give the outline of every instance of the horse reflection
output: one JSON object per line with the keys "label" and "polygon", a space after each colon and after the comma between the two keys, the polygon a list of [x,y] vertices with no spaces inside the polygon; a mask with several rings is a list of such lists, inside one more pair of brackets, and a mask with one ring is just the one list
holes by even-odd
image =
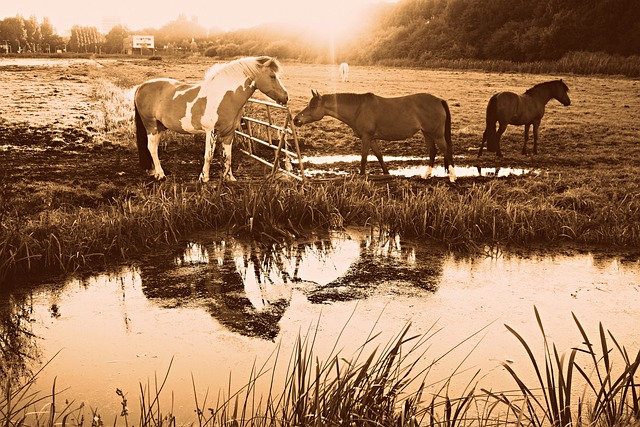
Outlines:
{"label": "horse reflection", "polygon": [[[166,263],[166,255],[159,254],[141,265],[142,288],[146,296],[168,307],[179,306],[195,300],[202,306],[221,324],[231,331],[242,335],[272,340],[278,335],[280,329],[278,323],[289,306],[294,283],[306,282],[315,285],[319,283],[312,278],[301,278],[309,269],[310,259],[329,258],[333,248],[331,241],[317,241],[294,245],[263,245],[256,243],[227,242],[223,240],[209,244],[188,243],[173,255],[173,263]],[[316,263],[312,263],[315,271],[322,273],[322,268]],[[339,271],[333,265],[328,268],[342,274],[346,269]],[[329,278],[334,278],[329,274],[324,274]]]}
{"label": "horse reflection", "polygon": [[443,257],[440,251],[433,252],[403,243],[396,234],[382,233],[353,239],[347,235],[337,235],[297,244],[262,244],[255,242],[245,243],[233,240],[221,240],[206,244],[190,243],[174,254],[173,263],[166,262],[166,254],[142,265],[143,291],[148,298],[158,300],[166,306],[178,306],[188,303],[204,307],[218,322],[229,330],[242,335],[272,340],[280,333],[279,321],[289,307],[294,289],[304,294],[311,302],[318,303],[364,298],[375,292],[413,292],[434,291],[442,272]]}
{"label": "horse reflection", "polygon": [[440,250],[430,251],[401,241],[399,235],[392,233],[373,233],[360,240],[357,260],[351,265],[346,273],[323,286],[319,286],[307,292],[307,298],[313,303],[324,303],[336,301],[346,301],[365,298],[377,292],[389,292],[389,286],[395,288],[392,293],[409,293],[419,291],[435,292],[442,275],[444,259]]}

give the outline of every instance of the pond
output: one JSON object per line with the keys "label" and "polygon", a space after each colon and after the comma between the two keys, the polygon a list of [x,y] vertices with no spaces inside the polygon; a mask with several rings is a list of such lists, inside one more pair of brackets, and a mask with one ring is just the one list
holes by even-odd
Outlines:
{"label": "pond", "polygon": [[[307,176],[314,178],[320,175],[327,176],[346,176],[359,168],[361,155],[333,155],[331,156],[303,156],[302,160]],[[427,167],[428,157],[396,156],[384,156],[385,162],[389,168],[390,175],[406,177],[422,177]],[[540,171],[523,168],[467,166],[456,165],[454,169],[457,177],[496,177],[519,176],[527,174],[539,175]],[[436,163],[433,168],[432,177],[449,177],[443,166]],[[367,159],[368,167],[378,167],[378,162],[375,156],[369,155]],[[457,157],[465,159],[464,155]]]}
{"label": "pond", "polygon": [[548,337],[562,352],[582,342],[571,313],[575,313],[589,335],[596,339],[599,321],[632,353],[640,347],[637,326],[640,322],[640,260],[572,250],[556,253],[510,253],[488,248],[484,256],[462,257],[439,247],[405,241],[370,230],[349,230],[285,245],[269,245],[246,242],[226,236],[200,235],[174,248],[148,255],[141,261],[98,274],[51,280],[3,295],[1,337],[20,351],[4,359],[5,366],[23,374],[36,372],[45,362],[50,362],[38,376],[37,388],[48,394],[54,381],[63,399],[84,403],[110,418],[121,411],[116,389],[125,391],[131,408],[136,409],[141,385],[150,390],[169,373],[163,396],[167,412],[173,398],[173,412],[183,424],[194,420],[194,387],[200,404],[207,392],[212,405],[221,389],[238,389],[245,384],[254,366],[270,366],[277,351],[285,368],[298,337],[315,336],[314,352],[322,361],[336,346],[347,360],[374,333],[380,333],[374,343],[387,344],[410,321],[412,333],[429,335],[429,348],[422,361],[426,365],[446,354],[429,372],[429,384],[450,378],[464,362],[452,383],[451,395],[463,388],[479,368],[479,386],[503,391],[513,389],[515,385],[500,363],[507,363],[527,378],[532,378],[526,353],[504,324],[514,327],[535,349],[542,349],[541,334],[534,315],[534,305],[539,311]]}

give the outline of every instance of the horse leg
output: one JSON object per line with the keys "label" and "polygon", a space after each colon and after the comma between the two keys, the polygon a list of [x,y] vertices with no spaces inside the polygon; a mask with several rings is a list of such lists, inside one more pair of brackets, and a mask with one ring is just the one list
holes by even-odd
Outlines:
{"label": "horse leg", "polygon": [[361,153],[361,157],[360,174],[363,175],[365,174],[365,170],[367,161],[367,157],[368,155],[371,143],[371,138],[364,136],[362,138]]}
{"label": "horse leg", "polygon": [[214,130],[211,130],[206,133],[205,151],[204,158],[204,163],[202,171],[199,177],[199,180],[204,183],[208,182],[209,180],[210,165],[213,158],[217,139],[217,135]]}
{"label": "horse leg", "polygon": [[429,139],[425,134],[424,139],[427,145],[429,155],[429,159],[427,167],[423,175],[422,179],[429,179],[432,175],[433,168],[435,161],[435,157],[437,153],[436,147],[434,142],[430,137]]}
{"label": "horse leg", "polygon": [[158,148],[160,140],[160,133],[151,133],[147,135],[148,142],[147,146],[152,158],[154,169],[149,171],[149,174],[157,180],[165,179],[165,174],[160,164],[158,153]]}
{"label": "horse leg", "polygon": [[496,153],[497,157],[503,157],[500,147],[500,143],[501,137],[506,130],[506,129],[508,125],[509,124],[500,122],[499,127],[496,134],[497,144],[497,148]]}
{"label": "horse leg", "polygon": [[486,129],[483,133],[483,137],[479,151],[477,156],[480,157],[481,157],[485,143],[487,140],[487,131]]}
{"label": "horse leg", "polygon": [[223,155],[223,161],[224,165],[223,170],[223,180],[228,181],[237,181],[237,179],[233,176],[232,171],[232,154],[233,132],[229,136],[222,139]]}
{"label": "horse leg", "polygon": [[529,134],[530,124],[525,124],[524,131],[524,142],[521,154],[526,156],[527,154],[527,144],[529,136]]}
{"label": "horse leg", "polygon": [[538,133],[540,124],[540,120],[537,120],[533,122],[533,133],[534,141],[533,154],[536,155],[538,154],[537,148],[538,142]]}
{"label": "horse leg", "polygon": [[[450,146],[444,137],[436,138],[436,143],[439,148],[443,154],[444,158],[444,166],[445,170],[449,175],[449,180],[452,184],[456,181],[456,177],[454,169],[452,150]],[[435,156],[435,146],[432,142],[432,148],[431,155],[430,164],[433,165]]]}
{"label": "horse leg", "polygon": [[377,141],[373,140],[371,142],[371,146],[372,150],[379,162],[382,168],[384,174],[389,174],[388,168],[384,162],[382,154],[378,144]]}

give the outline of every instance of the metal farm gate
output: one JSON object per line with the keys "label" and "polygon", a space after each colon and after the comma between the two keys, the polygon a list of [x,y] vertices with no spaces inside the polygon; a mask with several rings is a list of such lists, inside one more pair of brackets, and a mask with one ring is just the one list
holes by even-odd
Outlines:
{"label": "metal farm gate", "polygon": [[[306,179],[296,131],[292,124],[292,114],[290,108],[270,102],[252,98],[247,101],[241,122],[241,129],[235,130],[236,136],[244,139],[246,149],[240,148],[241,152],[253,159],[263,164],[271,167],[273,174],[279,171],[302,182]],[[297,172],[295,169],[292,160],[297,161]],[[268,152],[273,152],[273,159],[271,163],[268,158],[272,155]]]}

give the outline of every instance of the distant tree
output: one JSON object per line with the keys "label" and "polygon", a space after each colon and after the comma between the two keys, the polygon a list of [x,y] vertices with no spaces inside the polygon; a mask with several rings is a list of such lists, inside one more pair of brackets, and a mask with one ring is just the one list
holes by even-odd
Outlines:
{"label": "distant tree", "polygon": [[96,27],[85,27],[77,25],[74,25],[71,30],[71,36],[69,42],[69,50],[75,52],[80,52],[84,53],[93,52],[97,52],[100,41],[100,35]]}
{"label": "distant tree", "polygon": [[292,42],[288,40],[277,40],[272,42],[271,42],[265,47],[264,52],[265,54],[273,57],[282,58],[293,58],[296,56],[293,50],[292,46]]}
{"label": "distant tree", "polygon": [[15,17],[10,17],[0,21],[0,40],[7,40],[12,52],[19,52],[27,45],[27,35],[24,20],[22,16],[18,15]]}
{"label": "distant tree", "polygon": [[[166,44],[170,42],[181,42],[188,41],[189,44],[194,40],[206,38],[207,32],[205,28],[198,24],[197,19],[193,18],[190,20],[187,19],[186,15],[182,14],[175,20],[170,22],[155,32],[158,44]],[[190,46],[185,46],[185,48],[190,48]]]}
{"label": "distant tree", "polygon": [[555,60],[570,52],[582,51],[629,55],[640,55],[640,10],[637,0],[600,0],[596,2],[586,2],[582,0],[402,0],[397,3],[381,7],[375,16],[370,31],[351,47],[353,56],[374,62],[385,59],[407,59],[419,62],[432,57],[487,59],[506,59],[516,61]]}
{"label": "distant tree", "polygon": [[26,34],[26,43],[25,50],[32,52],[37,52],[41,51],[42,37],[40,26],[36,18],[33,14],[29,19],[24,21]]}
{"label": "distant tree", "polygon": [[42,51],[49,52],[55,52],[59,49],[62,49],[64,46],[64,42],[61,36],[57,34],[49,19],[46,16],[40,26],[40,30],[42,38]]}
{"label": "distant tree", "polygon": [[105,38],[105,53],[121,53],[123,50],[124,41],[129,35],[129,30],[125,27],[121,25],[116,25],[108,33]]}

